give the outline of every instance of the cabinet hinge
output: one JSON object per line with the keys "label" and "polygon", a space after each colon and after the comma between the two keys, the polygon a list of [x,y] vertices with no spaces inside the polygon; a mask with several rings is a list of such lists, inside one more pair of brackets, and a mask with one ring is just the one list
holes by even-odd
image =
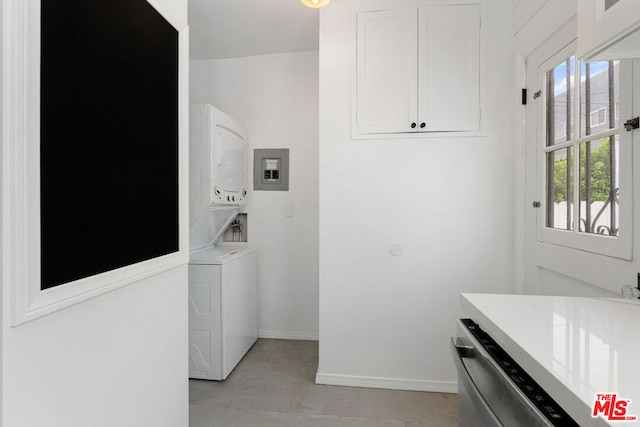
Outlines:
{"label": "cabinet hinge", "polygon": [[527,103],[527,90],[528,89],[524,88],[522,90],[522,105],[526,105]]}

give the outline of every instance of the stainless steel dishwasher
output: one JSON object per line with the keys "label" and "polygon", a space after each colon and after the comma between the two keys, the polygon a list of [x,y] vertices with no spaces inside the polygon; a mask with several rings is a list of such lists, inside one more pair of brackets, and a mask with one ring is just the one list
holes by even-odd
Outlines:
{"label": "stainless steel dishwasher", "polygon": [[460,319],[457,326],[457,337],[451,339],[451,349],[458,374],[459,427],[493,426],[522,427],[541,426],[558,426],[569,427],[578,425],[497,343],[473,321],[469,319]]}

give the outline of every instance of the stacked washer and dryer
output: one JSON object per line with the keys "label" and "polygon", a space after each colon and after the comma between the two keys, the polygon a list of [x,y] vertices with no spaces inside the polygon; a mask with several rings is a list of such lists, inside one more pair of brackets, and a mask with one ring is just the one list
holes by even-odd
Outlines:
{"label": "stacked washer and dryer", "polygon": [[189,279],[189,378],[224,380],[255,342],[257,338],[257,271],[255,251],[245,246],[218,244],[219,238],[246,204],[247,162],[247,135],[245,130],[237,121],[210,105],[196,105],[191,107],[190,116],[190,248]]}

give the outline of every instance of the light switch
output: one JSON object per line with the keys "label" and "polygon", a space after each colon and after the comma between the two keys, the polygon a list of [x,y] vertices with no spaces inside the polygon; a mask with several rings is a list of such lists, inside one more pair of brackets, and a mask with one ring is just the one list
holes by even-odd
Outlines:
{"label": "light switch", "polygon": [[292,202],[286,202],[284,208],[284,216],[287,217],[294,217],[294,203]]}

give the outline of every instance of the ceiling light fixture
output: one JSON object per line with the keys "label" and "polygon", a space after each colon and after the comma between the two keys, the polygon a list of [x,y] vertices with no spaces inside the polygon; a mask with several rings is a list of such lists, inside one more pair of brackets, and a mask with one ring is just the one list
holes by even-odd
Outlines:
{"label": "ceiling light fixture", "polygon": [[330,0],[301,0],[302,3],[306,6],[313,8],[318,8],[323,7],[329,4]]}

